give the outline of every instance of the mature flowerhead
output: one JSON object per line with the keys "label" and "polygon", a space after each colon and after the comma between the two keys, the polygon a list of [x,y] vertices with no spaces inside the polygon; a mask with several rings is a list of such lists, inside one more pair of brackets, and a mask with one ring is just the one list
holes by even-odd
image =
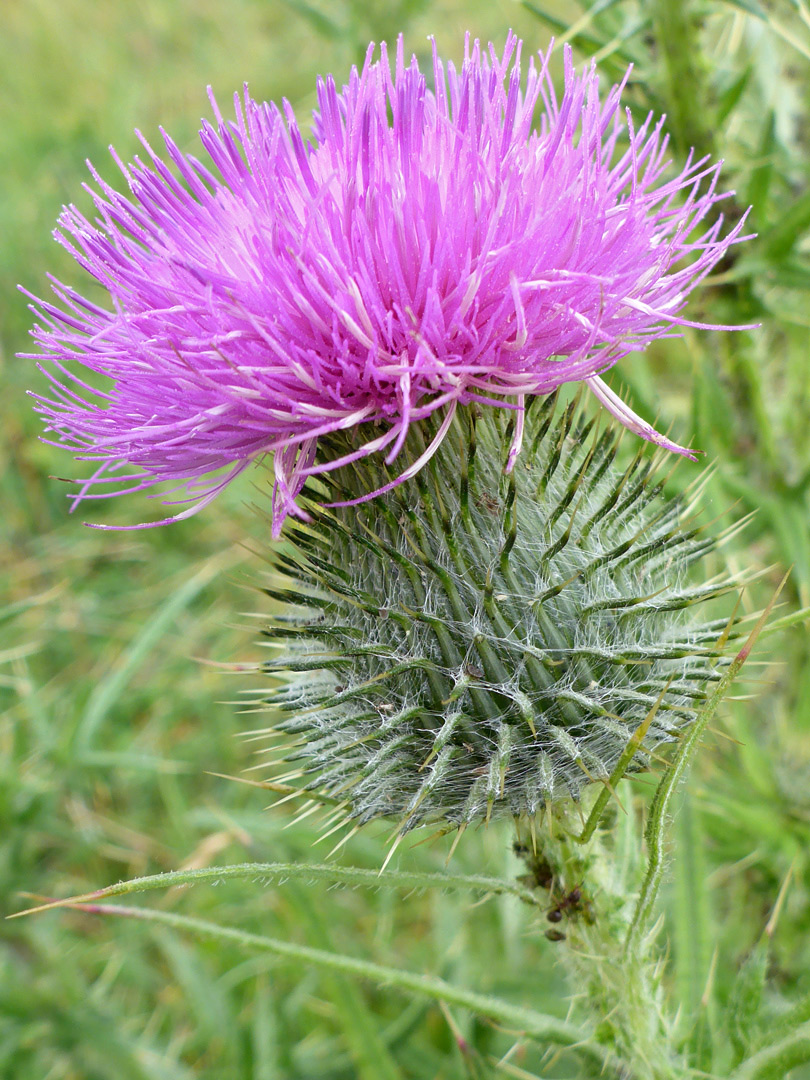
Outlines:
{"label": "mature flowerhead", "polygon": [[[621,84],[601,97],[593,64],[576,73],[566,48],[564,91],[558,99],[549,76],[550,49],[521,74],[521,43],[510,35],[502,55],[467,42],[460,72],[434,54],[432,88],[399,40],[392,71],[385,46],[339,91],[331,77],[320,81],[311,137],[302,136],[290,107],[236,99],[236,120],[223,120],[212,97],[217,127],[205,122],[200,133],[209,165],[183,152],[164,134],[168,160],[162,160],[142,138],[148,160],[120,166],[132,192],[127,198],[95,175],[95,224],[73,206],[64,209],[57,237],[109,295],[108,308],[55,281],[58,304],[39,302],[38,357],[50,362],[53,391],[38,404],[57,440],[98,465],[77,499],[112,494],[126,468],[125,491],[173,481],[176,501],[191,503],[177,518],[193,513],[257,456],[274,454],[276,533],[308,476],[378,451],[394,462],[413,423],[437,412],[441,418],[424,458],[442,441],[458,405],[475,402],[518,410],[508,469],[520,448],[525,396],[547,394],[566,381],[585,381],[603,404],[637,434],[685,454],[633,414],[599,378],[623,356],[686,322],[679,314],[690,290],[740,237],[742,223],[722,237],[720,216],[705,224],[717,201],[718,165],[691,159],[669,180],[662,122],[648,117],[637,129],[620,107]],[[353,452],[331,458],[323,453],[322,436],[360,425],[363,436]],[[79,367],[109,378],[102,391],[88,386]]]}

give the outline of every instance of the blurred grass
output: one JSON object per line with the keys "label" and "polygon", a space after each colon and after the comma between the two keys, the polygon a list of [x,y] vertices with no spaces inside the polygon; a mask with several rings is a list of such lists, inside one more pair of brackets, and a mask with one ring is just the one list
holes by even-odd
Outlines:
{"label": "blurred grass", "polygon": [[[82,892],[136,874],[250,858],[289,861],[324,857],[311,818],[286,831],[293,807],[267,812],[261,792],[211,776],[252,765],[251,746],[236,737],[248,725],[224,699],[234,697],[240,678],[194,658],[234,664],[258,655],[238,613],[256,604],[245,588],[261,569],[240,542],[264,536],[245,504],[263,473],[254,472],[199,517],[167,529],[132,534],[92,532],[68,514],[65,487],[49,475],[71,473],[64,455],[43,444],[24,390],[43,386],[24,352],[30,317],[16,284],[44,294],[46,270],[79,285],[81,277],[48,235],[63,201],[81,202],[87,156],[112,180],[106,147],[112,141],[125,159],[136,151],[134,126],[153,139],[159,123],[191,149],[209,82],[223,102],[247,80],[255,97],[289,98],[304,117],[318,71],[341,73],[361,58],[368,40],[406,30],[407,44],[426,56],[431,31],[445,53],[459,57],[463,29],[500,42],[510,25],[537,49],[571,25],[579,56],[596,54],[608,78],[635,63],[628,99],[636,113],[667,111],[677,157],[692,145],[724,158],[732,218],[751,202],[755,240],[740,248],[689,307],[693,319],[763,323],[759,331],[729,335],[690,331],[622,364],[619,374],[639,410],[689,437],[719,466],[707,493],[710,514],[728,524],[753,509],[757,517],[727,551],[735,566],[793,565],[789,605],[810,602],[810,238],[810,17],[800,0],[627,3],[399,1],[200,0],[93,3],[89,0],[6,0],[0,19],[0,100],[9,103],[0,130],[0,359],[5,386],[0,461],[2,607],[0,621],[0,886],[5,913],[36,897]],[[0,925],[0,1076],[23,1080],[349,1077],[370,1075],[364,1040],[375,1029],[387,1050],[379,1076],[463,1078],[472,1075],[441,1012],[368,987],[354,988],[268,957],[247,959],[215,945],[196,946],[156,930],[63,913]],[[735,970],[760,936],[789,867],[794,876],[773,942],[769,998],[778,1004],[810,991],[810,659],[806,629],[795,628],[776,639],[753,700],[728,703],[720,731],[705,748],[676,835],[677,870],[670,885],[671,987],[698,1014],[693,1041],[725,1039],[711,1026],[731,994]],[[330,936],[347,952],[439,975],[565,1016],[569,994],[535,918],[504,897],[474,908],[464,897],[379,894],[307,887],[260,890],[247,883],[166,895],[161,904],[314,945]],[[465,838],[453,859],[459,872],[514,873],[507,830],[493,828]],[[383,862],[385,829],[358,833],[338,858],[371,868]],[[485,1058],[506,1051],[510,1040],[469,1017],[457,1016],[463,1038]],[[526,1050],[510,1060],[538,1076],[573,1076],[574,1065]],[[448,845],[443,841],[400,852],[403,865],[440,870]],[[149,510],[135,501],[92,508],[93,520],[139,522]],[[696,473],[684,464],[670,483],[684,486]]]}

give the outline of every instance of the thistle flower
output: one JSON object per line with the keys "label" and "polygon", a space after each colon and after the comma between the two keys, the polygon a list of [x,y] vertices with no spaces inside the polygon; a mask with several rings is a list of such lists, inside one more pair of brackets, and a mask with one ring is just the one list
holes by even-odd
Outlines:
{"label": "thistle flower", "polygon": [[[341,803],[340,814],[360,824],[376,817],[394,817],[401,832],[431,821],[457,827],[498,816],[532,816],[552,802],[578,797],[591,781],[616,781],[615,771],[649,768],[660,745],[678,740],[726,670],[725,641],[737,635],[721,612],[700,613],[708,603],[741,582],[708,576],[705,558],[717,543],[690,519],[692,504],[663,495],[654,463],[640,453],[624,468],[618,467],[616,429],[598,433],[572,402],[554,422],[555,396],[527,407],[525,448],[518,468],[504,474],[516,423],[501,410],[458,409],[453,429],[425,469],[373,502],[352,505],[363,491],[390,483],[392,469],[373,457],[307,485],[301,497],[313,520],[287,529],[293,552],[275,551],[275,575],[266,591],[282,608],[266,632],[275,655],[261,667],[275,682],[251,692],[274,711],[273,727],[251,735],[282,736],[280,780],[296,780],[315,797],[329,796]],[[417,461],[440,424],[433,417],[410,432],[404,454]],[[329,437],[330,451],[350,452],[352,432]],[[348,505],[319,508],[325,482],[328,495]]]}
{"label": "thistle flower", "polygon": [[[501,56],[467,40],[460,72],[433,52],[433,88],[398,41],[393,73],[385,45],[339,91],[331,77],[319,81],[311,137],[303,137],[290,107],[235,99],[236,120],[224,120],[211,96],[217,127],[204,121],[200,136],[209,164],[181,151],[165,132],[166,161],[140,136],[148,159],[126,166],[114,155],[131,189],[127,198],[94,174],[95,224],[72,205],[61,216],[56,237],[111,297],[109,309],[54,280],[58,304],[38,300],[37,358],[48,361],[54,389],[38,405],[57,441],[98,466],[74,501],[171,483],[174,502],[192,504],[166,521],[190,516],[262,453],[273,454],[275,534],[307,478],[376,452],[395,462],[412,425],[435,413],[442,418],[423,456],[390,482],[406,479],[437,449],[459,405],[475,402],[516,410],[518,419],[507,469],[520,451],[524,399],[549,393],[567,381],[583,381],[607,409],[638,435],[682,454],[690,453],[653,431],[599,377],[623,356],[688,323],[680,314],[689,292],[741,237],[742,221],[723,237],[721,216],[705,222],[723,196],[717,192],[719,165],[691,158],[668,180],[664,123],[649,116],[637,129],[619,102],[626,79],[601,98],[593,63],[576,72],[566,47],[564,91],[558,99],[549,74],[550,49],[521,76],[521,43],[510,35]],[[331,458],[323,452],[323,436],[360,425],[364,436],[353,452]],[[81,367],[109,379],[100,391],[83,379]]]}

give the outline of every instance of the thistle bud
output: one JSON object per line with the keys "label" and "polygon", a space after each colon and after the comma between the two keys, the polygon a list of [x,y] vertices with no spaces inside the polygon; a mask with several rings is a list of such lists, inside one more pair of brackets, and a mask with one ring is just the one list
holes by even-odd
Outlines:
{"label": "thistle bud", "polygon": [[[522,453],[510,472],[515,424],[500,410],[460,409],[449,433],[427,464],[371,502],[359,501],[368,490],[384,489],[396,475],[379,457],[361,456],[353,465],[309,481],[302,501],[311,521],[286,523],[288,544],[274,558],[285,583],[265,589],[284,608],[266,632],[277,655],[262,666],[275,684],[258,692],[278,717],[274,730],[291,737],[285,761],[299,772],[305,788],[345,801],[346,814],[361,823],[383,816],[395,819],[401,832],[432,821],[455,827],[497,816],[531,816],[556,799],[578,799],[587,784],[609,780],[635,732],[648,723],[628,769],[645,769],[660,746],[678,739],[725,668],[722,644],[727,618],[707,619],[706,604],[736,585],[731,579],[707,581],[703,562],[717,542],[693,522],[685,499],[667,497],[656,477],[656,464],[641,451],[625,468],[617,464],[618,441],[613,431],[600,432],[572,401],[555,421],[555,398],[532,400],[526,411]],[[439,422],[429,418],[410,432],[404,453],[419,464]],[[331,457],[351,454],[355,433],[332,434]]]}

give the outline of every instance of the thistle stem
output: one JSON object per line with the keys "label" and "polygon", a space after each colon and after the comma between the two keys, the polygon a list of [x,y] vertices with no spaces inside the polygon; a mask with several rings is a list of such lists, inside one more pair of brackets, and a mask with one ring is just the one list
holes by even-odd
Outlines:
{"label": "thistle stem", "polygon": [[622,1076],[636,1080],[679,1080],[688,1074],[673,1041],[672,1026],[663,1008],[660,964],[652,940],[646,937],[639,947],[628,951],[624,944],[643,867],[639,855],[638,816],[633,810],[633,800],[625,793],[630,812],[607,833],[597,830],[583,844],[578,808],[556,809],[553,820],[537,837],[537,852],[519,841],[515,848],[525,861],[529,872],[520,883],[548,892],[547,936],[560,943],[564,965],[568,968],[570,984],[579,989],[578,1000],[585,1003],[598,1040],[626,1065]]}

